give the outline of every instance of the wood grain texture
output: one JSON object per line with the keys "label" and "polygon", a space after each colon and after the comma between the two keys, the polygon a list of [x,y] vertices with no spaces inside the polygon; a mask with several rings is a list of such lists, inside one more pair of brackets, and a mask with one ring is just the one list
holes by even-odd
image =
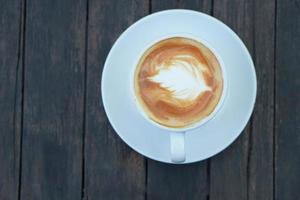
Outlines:
{"label": "wood grain texture", "polygon": [[69,0],[62,1],[58,0],[47,1],[29,0],[26,6],[25,58],[24,73],[24,108],[22,158],[21,200],[72,200],[81,199],[82,165],[82,144],[84,105],[84,80],[85,68],[84,64],[85,46],[86,1],[82,0],[75,1]]}
{"label": "wood grain texture", "polygon": [[161,163],[148,159],[148,166],[147,189],[147,200],[165,199],[176,200],[178,199],[183,200],[187,199],[192,200],[206,200],[208,196],[208,187],[207,164],[205,161],[192,164],[182,165],[173,165]]}
{"label": "wood grain texture", "polygon": [[0,200],[15,200],[18,198],[20,154],[21,114],[21,100],[22,96],[21,92],[22,78],[22,35],[23,33],[22,28],[23,8],[21,0],[12,0],[10,1],[0,1],[0,109],[1,113],[0,118],[0,193]]}
{"label": "wood grain texture", "polygon": [[[251,124],[249,122],[247,127],[235,142],[224,151],[211,159],[210,180],[210,200],[231,200],[233,199],[244,200],[248,199],[248,182],[250,153],[251,139]],[[236,32],[242,39],[252,54],[253,52],[253,42],[254,38],[253,31],[254,27],[253,16],[253,1],[241,0],[224,0],[222,1],[214,1],[214,16],[224,22]]]}
{"label": "wood grain texture", "polygon": [[112,128],[106,117],[103,106],[101,96],[101,75],[105,59],[113,43],[122,32],[131,24],[148,13],[148,1],[136,1],[132,0],[112,1],[107,1],[89,0],[88,31],[87,76],[86,123],[85,156],[85,182],[84,199],[93,200],[103,199],[107,200],[112,199],[144,199],[145,187],[145,161],[143,157],[132,150],[119,138]]}
{"label": "wood grain texture", "polygon": [[299,113],[300,109],[300,80],[299,76],[300,70],[299,64],[300,60],[299,52],[300,48],[300,19],[299,15],[300,11],[300,0],[295,0],[287,2],[282,0],[277,0],[277,12],[276,57],[276,113],[275,117],[276,121],[276,125],[275,130],[276,138],[275,167],[276,165],[275,174],[276,177],[275,182],[275,199],[280,200],[282,199],[287,200],[300,199],[300,194],[299,190],[300,186],[300,158],[299,154],[300,150],[300,117]]}
{"label": "wood grain texture", "polygon": [[[198,163],[186,165],[172,165],[160,163],[152,160],[148,160],[147,173],[147,200],[164,199],[187,199],[191,200],[195,199],[199,200],[203,200],[208,198],[209,187],[208,178],[208,163],[209,162],[205,161]],[[167,1],[151,0],[151,11],[154,12],[161,10],[175,8],[183,8],[197,10],[202,12],[211,13],[211,5],[212,5],[210,0],[198,1],[187,1],[165,0]]]}
{"label": "wood grain texture", "polygon": [[[289,200],[300,199],[300,156],[300,118],[298,113],[300,109],[299,55],[300,43],[300,0],[266,0],[134,0],[80,0],[76,1],[64,0],[41,1],[37,0],[0,0],[0,190],[0,200],[53,200],[144,199],[152,200],[161,199],[250,200]],[[131,24],[148,13],[172,8],[183,8],[197,10],[211,14],[227,24],[242,38],[252,55],[256,68],[258,83],[257,100],[252,119],[240,137],[227,149],[209,160],[187,165],[169,165],[144,158],[132,150],[119,138],[110,125],[106,117],[101,100],[101,74],[106,57],[113,43],[121,33]]]}
{"label": "wood grain texture", "polygon": [[216,156],[211,159],[210,178],[210,200],[243,200],[247,199],[247,177],[248,149],[249,145],[248,143],[249,125],[234,143],[225,150]]}
{"label": "wood grain texture", "polygon": [[152,12],[156,12],[161,10],[172,9],[190,9],[194,10],[199,11],[210,14],[210,13],[212,10],[212,4],[213,0],[162,0],[164,1],[158,0],[150,0],[151,3],[150,7]]}
{"label": "wood grain texture", "polygon": [[273,183],[274,179],[273,174],[273,159],[274,118],[274,63],[275,41],[275,0],[255,0],[253,8],[253,20],[254,24],[253,37],[253,57],[255,64],[258,84],[256,104],[254,112],[252,116],[252,121],[251,144],[249,153],[248,174],[248,200],[273,200]]}

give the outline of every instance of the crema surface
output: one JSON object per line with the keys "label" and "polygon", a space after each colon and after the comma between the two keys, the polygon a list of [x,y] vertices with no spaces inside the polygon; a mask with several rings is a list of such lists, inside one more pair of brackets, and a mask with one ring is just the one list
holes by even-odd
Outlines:
{"label": "crema surface", "polygon": [[140,105],[146,114],[154,121],[167,127],[180,128],[189,126],[203,119],[213,112],[221,97],[223,88],[223,80],[221,67],[215,55],[205,46],[199,42],[191,39],[179,37],[174,37],[159,42],[155,44],[146,51],[140,59],[136,68],[134,80],[135,92]]}

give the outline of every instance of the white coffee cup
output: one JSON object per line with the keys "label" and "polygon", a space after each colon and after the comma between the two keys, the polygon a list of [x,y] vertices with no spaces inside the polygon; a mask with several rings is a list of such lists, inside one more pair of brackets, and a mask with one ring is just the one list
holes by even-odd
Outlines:
{"label": "white coffee cup", "polygon": [[[228,82],[226,74],[226,70],[223,62],[221,58],[215,50],[204,40],[198,37],[196,37],[191,34],[187,33],[178,33],[176,34],[172,34],[166,35],[162,37],[157,38],[153,41],[146,45],[144,49],[136,59],[135,63],[135,67],[133,67],[133,71],[131,73],[131,88],[132,98],[135,103],[136,107],[139,112],[144,118],[148,122],[157,127],[165,130],[169,132],[170,140],[170,153],[171,157],[170,160],[174,163],[180,163],[184,162],[186,158],[185,147],[185,134],[189,131],[197,128],[203,125],[210,120],[215,116],[217,112],[221,110],[224,101],[227,93],[227,88]],[[223,88],[221,97],[214,110],[206,117],[198,122],[194,123],[188,127],[180,128],[172,128],[164,126],[152,120],[146,113],[142,107],[137,99],[134,89],[134,72],[138,64],[139,60],[146,51],[148,49],[153,45],[158,42],[173,37],[182,37],[195,40],[204,45],[215,55],[220,65],[222,71],[223,83]]]}

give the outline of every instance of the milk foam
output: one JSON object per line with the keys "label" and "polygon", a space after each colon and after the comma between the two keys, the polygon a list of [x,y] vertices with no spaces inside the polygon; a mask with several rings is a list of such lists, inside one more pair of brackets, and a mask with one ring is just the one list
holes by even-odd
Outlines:
{"label": "milk foam", "polygon": [[170,62],[167,63],[165,62],[155,68],[159,72],[148,79],[154,82],[160,84],[161,87],[166,89],[171,92],[172,96],[177,99],[182,100],[193,100],[197,98],[202,92],[206,91],[210,91],[211,89],[206,83],[202,74],[207,68],[201,63],[196,59],[190,55],[177,55],[172,58]]}

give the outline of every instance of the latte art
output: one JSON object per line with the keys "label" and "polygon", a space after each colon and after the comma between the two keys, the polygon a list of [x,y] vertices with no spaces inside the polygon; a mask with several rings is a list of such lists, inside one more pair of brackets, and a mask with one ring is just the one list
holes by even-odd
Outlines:
{"label": "latte art", "polygon": [[148,78],[153,82],[159,83],[161,87],[166,89],[170,92],[172,97],[181,100],[194,100],[203,92],[211,89],[206,83],[204,79],[203,74],[205,72],[206,68],[193,57],[190,55],[177,55],[173,57],[175,58],[171,58],[169,62],[162,63],[162,64],[157,66],[158,74]]}
{"label": "latte art", "polygon": [[215,56],[207,47],[196,41],[188,38],[174,37],[159,42],[148,49],[141,58],[138,64],[135,72],[134,81],[135,91],[138,102],[147,115],[154,121],[166,127],[180,128],[190,126],[194,123],[199,122],[213,112],[221,97],[223,86],[222,70],[218,61]]}

